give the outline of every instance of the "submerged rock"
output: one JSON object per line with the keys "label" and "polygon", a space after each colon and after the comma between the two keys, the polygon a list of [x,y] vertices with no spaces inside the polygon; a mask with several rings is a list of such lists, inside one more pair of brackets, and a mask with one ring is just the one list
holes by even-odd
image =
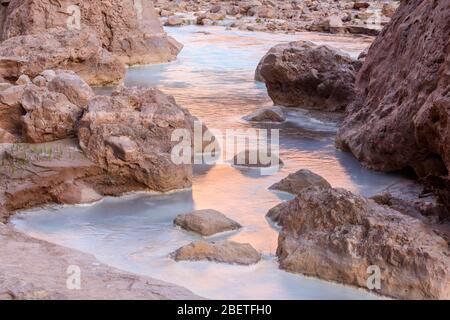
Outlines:
{"label": "submerged rock", "polygon": [[282,191],[290,193],[295,195],[301,193],[305,189],[313,186],[318,187],[327,188],[331,188],[331,185],[322,177],[306,169],[302,169],[290,174],[279,182],[272,185],[269,189]]}
{"label": "submerged rock", "polygon": [[274,107],[259,109],[244,118],[244,119],[248,121],[261,122],[283,122],[286,120],[286,116],[282,108],[274,106]]}
{"label": "submerged rock", "polygon": [[80,145],[87,157],[96,163],[110,175],[119,177],[126,180],[128,184],[138,186],[157,191],[166,191],[190,187],[192,182],[192,164],[176,164],[172,161],[171,154],[173,147],[180,142],[171,140],[172,134],[175,129],[186,129],[193,137],[193,127],[195,118],[185,109],[178,106],[173,98],[155,89],[121,88],[110,96],[98,96],[90,100],[87,109],[79,123],[78,134]]}
{"label": "submerged rock", "polygon": [[[264,150],[261,152],[258,150],[253,150],[247,149],[234,156],[232,161],[233,165],[254,168],[268,168],[274,166],[280,166],[284,165],[283,161],[275,154],[271,154],[270,150],[268,151]],[[263,156],[260,156],[262,152]]]}
{"label": "submerged rock", "polygon": [[312,187],[305,190],[292,200],[281,204],[269,211],[268,216],[273,217],[282,227],[277,252],[281,268],[289,271],[356,286],[367,288],[370,267],[381,271],[381,288],[375,292],[389,296],[408,299],[450,299],[450,260],[449,243],[421,221],[342,189]]}
{"label": "submerged rock", "polygon": [[203,236],[210,236],[222,232],[240,229],[241,228],[240,224],[228,218],[221,213],[215,210],[207,209],[209,210],[199,210],[192,213],[186,214],[178,215],[174,221],[174,224],[177,225],[186,230],[191,231],[198,233]]}
{"label": "submerged rock", "polygon": [[200,240],[202,241],[197,241],[183,247],[171,254],[172,258],[177,261],[188,260],[195,261],[204,260],[231,264],[248,265],[255,264],[260,261],[261,255],[249,244],[245,244],[228,241],[225,240],[216,242],[208,242]]}
{"label": "submerged rock", "polygon": [[392,20],[371,46],[363,66],[358,75],[356,87],[358,93],[338,134],[337,143],[340,148],[351,152],[367,167],[383,171],[394,171],[412,167],[419,176],[447,176],[450,169],[450,112],[449,78],[450,70],[450,38],[448,34],[450,8],[447,1],[435,1],[414,0],[402,1]]}
{"label": "submerged rock", "polygon": [[299,107],[332,111],[345,110],[348,104],[352,102],[355,96],[354,85],[356,73],[355,62],[350,56],[336,49],[326,46],[318,46],[310,42],[301,41],[274,46],[262,59],[257,67],[256,78],[265,82],[270,96],[275,104],[291,107]]}

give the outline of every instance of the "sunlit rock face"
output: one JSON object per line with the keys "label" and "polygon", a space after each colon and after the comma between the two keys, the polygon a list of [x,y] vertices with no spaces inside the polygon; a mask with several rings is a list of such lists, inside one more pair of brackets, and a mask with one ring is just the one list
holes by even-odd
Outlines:
{"label": "sunlit rock face", "polygon": [[151,1],[139,0],[105,0],[79,1],[76,5],[71,1],[63,0],[59,1],[43,0],[11,0],[6,8],[2,8],[0,21],[2,29],[0,33],[2,40],[21,35],[41,33],[50,28],[59,27],[78,29],[91,28],[101,41],[102,47],[115,54],[126,64],[142,64],[164,62],[173,60],[181,49],[181,45],[165,34],[156,14]]}
{"label": "sunlit rock face", "polygon": [[376,170],[387,171],[399,170],[408,167],[413,167],[418,176],[447,176],[450,168],[450,39],[449,35],[450,25],[450,7],[448,1],[411,0],[403,2],[389,24],[371,46],[364,64],[358,75],[356,83],[356,98],[338,135],[338,145],[342,148],[350,151],[367,166]]}

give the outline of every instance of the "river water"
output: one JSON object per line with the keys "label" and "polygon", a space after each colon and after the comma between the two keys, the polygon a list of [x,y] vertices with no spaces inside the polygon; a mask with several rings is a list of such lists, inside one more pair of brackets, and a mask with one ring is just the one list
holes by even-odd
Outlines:
{"label": "river water", "polygon": [[[233,299],[370,299],[378,297],[365,291],[278,270],[275,254],[278,232],[264,217],[268,210],[290,196],[286,194],[269,191],[268,187],[288,174],[302,168],[309,169],[323,176],[335,187],[343,187],[360,194],[371,196],[402,177],[367,171],[350,155],[335,149],[333,144],[338,124],[311,117],[305,110],[288,110],[288,120],[282,124],[258,124],[257,128],[280,129],[280,156],[285,164],[276,174],[262,176],[254,169],[237,168],[224,163],[213,166],[196,166],[193,189],[169,194],[140,193],[117,198],[107,198],[96,205],[71,207],[55,206],[27,211],[16,215],[12,223],[19,229],[33,236],[95,255],[100,261],[115,267],[181,285],[206,298]],[[260,107],[272,105],[264,85],[253,80],[255,67],[260,59],[274,44],[296,40],[308,40],[337,47],[356,57],[372,40],[362,37],[342,37],[309,33],[292,35],[228,31],[221,27],[206,27],[188,26],[166,30],[185,46],[177,61],[167,64],[129,68],[126,79],[126,85],[155,86],[174,96],[179,104],[187,108],[210,128],[223,130],[232,128],[247,129],[256,126],[245,121],[241,118]],[[242,230],[218,235],[209,239],[227,239],[239,242],[248,242],[263,254],[262,262],[252,266],[241,266],[202,262],[175,262],[168,257],[169,253],[201,237],[174,227],[172,222],[177,214],[208,208],[219,210],[244,226]]]}

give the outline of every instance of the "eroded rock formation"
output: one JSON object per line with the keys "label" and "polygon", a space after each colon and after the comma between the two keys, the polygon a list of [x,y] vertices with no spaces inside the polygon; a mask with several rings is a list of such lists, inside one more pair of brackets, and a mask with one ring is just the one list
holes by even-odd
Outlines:
{"label": "eroded rock formation", "polygon": [[91,30],[70,30],[60,27],[36,34],[12,37],[0,43],[0,78],[8,79],[13,81],[23,74],[33,78],[48,69],[66,69],[73,70],[91,85],[101,85],[118,83],[123,79],[125,72],[125,65],[120,59],[103,48],[100,40]]}
{"label": "eroded rock formation", "polygon": [[183,46],[165,33],[150,1],[138,0],[111,0],[79,1],[75,3],[65,0],[58,1],[44,0],[11,0],[2,3],[0,15],[0,51],[0,78],[15,81],[20,75],[25,74],[32,78],[47,69],[69,69],[75,71],[87,82],[92,85],[116,84],[122,82],[125,72],[125,65],[144,64],[165,62],[174,60]]}
{"label": "eroded rock formation", "polygon": [[279,205],[269,211],[268,216],[282,225],[277,252],[281,268],[286,270],[320,278],[366,288],[371,266],[376,266],[381,272],[381,287],[377,292],[381,294],[400,298],[415,299],[450,299],[450,258],[449,243],[430,226],[418,219],[408,216],[342,189],[311,187],[301,192],[295,199]]}
{"label": "eroded rock formation", "polygon": [[[159,21],[151,1],[137,0],[95,0],[74,2],[66,0],[53,1],[49,0],[11,0],[7,9],[0,37],[5,40],[17,36],[41,33],[55,27],[88,29],[92,36],[97,36],[103,48],[116,55],[126,64],[144,64],[162,62],[173,60],[180,50],[180,44],[165,34]],[[77,19],[78,14],[80,18],[79,25]]]}
{"label": "eroded rock formation", "polygon": [[165,191],[190,187],[192,180],[192,166],[183,164],[177,165],[171,160],[171,150],[179,141],[172,141],[171,136],[174,129],[185,129],[193,135],[193,127],[195,119],[187,110],[178,106],[173,98],[164,94],[158,90],[154,89],[120,88],[110,96],[98,96],[90,100],[87,111],[79,122],[78,136],[81,148],[89,158],[113,176],[130,179],[136,183],[152,190]]}
{"label": "eroded rock formation", "polygon": [[[195,118],[186,110],[178,106],[172,98],[155,89],[121,88],[110,96],[94,96],[92,89],[72,71],[46,70],[27,84],[14,86],[9,84],[0,94],[3,99],[0,106],[5,109],[5,126],[0,122],[0,140],[8,144],[0,144],[0,220],[5,220],[13,211],[49,203],[62,203],[66,204],[87,203],[98,201],[104,195],[117,195],[136,190],[168,191],[191,186],[192,164],[175,164],[171,157],[172,147],[179,141],[172,141],[172,132],[176,129],[183,129],[192,134]],[[24,141],[29,143],[9,144],[14,141]],[[80,141],[73,139],[77,135]]]}
{"label": "eroded rock formation", "polygon": [[372,45],[357,78],[356,85],[356,98],[338,134],[337,144],[343,149],[350,151],[366,166],[380,171],[393,171],[412,167],[418,176],[423,177],[429,175],[447,177],[450,166],[450,28],[450,6],[448,1],[404,0],[390,23]]}

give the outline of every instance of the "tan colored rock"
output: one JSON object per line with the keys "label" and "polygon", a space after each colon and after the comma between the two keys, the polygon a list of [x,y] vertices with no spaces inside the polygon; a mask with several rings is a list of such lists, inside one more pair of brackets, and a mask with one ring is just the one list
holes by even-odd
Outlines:
{"label": "tan colored rock", "polygon": [[305,169],[301,169],[296,172],[289,174],[287,177],[278,182],[274,184],[269,188],[272,190],[277,190],[286,192],[297,195],[307,188],[314,186],[314,187],[331,188],[331,185],[322,177],[309,170]]}
{"label": "tan colored rock", "polygon": [[180,26],[184,24],[183,19],[181,17],[177,16],[170,16],[165,23],[166,26]]}
{"label": "tan colored rock", "polygon": [[82,182],[65,182],[59,186],[52,189],[51,193],[55,197],[55,201],[58,203],[70,205],[85,204],[89,204],[100,201],[104,197],[99,194],[93,189],[89,186]]}
{"label": "tan colored rock", "polygon": [[449,243],[433,231],[431,227],[419,220],[408,216],[342,189],[322,188],[313,187],[303,191],[295,199],[281,204],[269,211],[268,216],[274,216],[282,227],[277,252],[281,268],[286,270],[341,283],[367,288],[368,277],[374,272],[368,267],[377,266],[381,272],[381,289],[375,292],[389,296],[408,299],[450,299],[450,260]]}
{"label": "tan colored rock", "polygon": [[272,107],[259,109],[244,118],[244,119],[248,121],[261,122],[283,122],[286,120],[286,116],[282,108],[276,106]]}
{"label": "tan colored rock", "polygon": [[0,128],[4,130],[4,135],[6,135],[6,132],[11,135],[20,135],[22,128],[21,116],[25,113],[21,105],[20,101],[21,101],[24,89],[24,86],[11,86],[6,86],[5,85],[6,89],[0,91]]}
{"label": "tan colored rock", "polygon": [[[122,62],[130,65],[163,62],[175,59],[179,51],[178,45],[174,45],[174,39],[170,39],[164,32],[151,1],[117,0],[100,0],[80,1],[75,4],[71,1],[67,0],[54,1],[50,0],[17,0],[11,2],[7,9],[5,21],[3,27],[2,38],[7,39],[21,35],[36,34],[44,32],[51,28],[58,27],[77,29],[77,25],[74,21],[75,11],[80,11],[80,27],[83,32],[90,32],[93,37],[97,37],[100,41],[100,47],[104,48],[109,52],[117,55]],[[108,60],[104,56],[103,61]]]}
{"label": "tan colored rock", "polygon": [[79,122],[78,135],[81,147],[88,157],[111,175],[121,177],[143,188],[158,191],[166,191],[185,188],[191,186],[192,180],[192,164],[175,164],[171,158],[172,148],[180,142],[170,140],[174,129],[184,129],[193,135],[193,125],[194,119],[187,110],[178,106],[173,98],[155,89],[121,88],[110,97],[104,96],[98,96],[90,100],[87,111]]}
{"label": "tan colored rock", "polygon": [[94,95],[92,89],[79,77],[74,73],[62,71],[58,71],[53,79],[47,83],[47,87],[39,87],[33,84],[27,85],[22,96],[21,105],[26,113],[22,118],[22,129],[24,137],[27,142],[37,143],[48,142],[67,138],[75,134],[75,125],[86,107],[88,100]]}
{"label": "tan colored rock", "polygon": [[206,210],[200,210],[187,214],[182,214],[177,216],[174,221],[174,224],[186,230],[194,232],[199,234],[203,236],[210,236],[218,233],[240,229],[242,225],[228,218],[223,214],[215,210],[208,209]]}
{"label": "tan colored rock", "polygon": [[382,13],[383,15],[388,17],[391,18],[393,17],[398,7],[398,4],[394,3],[384,3],[382,7]]}
{"label": "tan colored rock", "polygon": [[[0,220],[5,220],[17,210],[30,208],[45,204],[58,202],[56,190],[66,182],[77,182],[85,179],[91,182],[90,186],[95,186],[99,192],[113,194],[113,185],[121,186],[124,182],[117,183],[112,179],[107,180],[103,170],[87,159],[77,147],[76,141],[71,140],[62,140],[51,143],[37,144],[16,144],[8,146],[0,154],[0,189]],[[109,181],[110,185],[103,187],[105,181]]]}
{"label": "tan colored rock", "polygon": [[19,36],[8,39],[0,44],[0,67],[0,76],[9,79],[16,79],[24,74],[34,78],[47,69],[65,69],[74,71],[88,83],[94,85],[116,84],[123,80],[125,72],[125,65],[116,57],[103,48],[101,42],[93,32],[87,29],[79,30],[69,30],[62,28],[48,29],[46,32],[33,35]]}
{"label": "tan colored rock", "polygon": [[216,242],[208,242],[200,240],[202,241],[197,241],[183,247],[171,254],[171,256],[174,260],[179,261],[185,260],[196,261],[204,260],[222,263],[245,265],[257,264],[261,260],[261,255],[249,244],[243,244],[224,240]]}
{"label": "tan colored rock", "polygon": [[49,90],[55,92],[60,93],[65,95],[70,102],[76,105],[81,108],[85,108],[87,105],[89,100],[94,97],[94,93],[91,87],[76,74],[72,72],[65,70],[56,70],[55,75],[49,80],[47,85]]}
{"label": "tan colored rock", "polygon": [[264,56],[258,66],[256,73],[256,79],[263,79],[266,84],[269,94],[275,104],[291,107],[299,107],[332,111],[344,110],[353,100],[355,96],[354,87],[356,72],[353,59],[345,53],[327,46],[319,46],[310,42],[298,41],[287,44],[277,45]]}
{"label": "tan colored rock", "polygon": [[[121,271],[102,264],[92,256],[78,251],[35,239],[18,232],[8,225],[0,224],[0,240],[2,247],[0,254],[0,299],[20,300],[24,299],[53,300],[113,300],[117,299],[132,300],[202,299],[188,290],[181,287],[147,277]],[[81,290],[72,290],[67,287],[67,281],[69,266],[78,266],[81,270]]]}
{"label": "tan colored rock", "polygon": [[21,104],[21,100],[24,92],[25,86],[26,85],[12,85],[7,88],[7,89],[0,91],[0,103],[4,104],[11,107],[19,107]]}
{"label": "tan colored rock", "polygon": [[1,128],[0,129],[0,144],[5,143],[12,143],[16,142],[16,137],[7,131]]}

